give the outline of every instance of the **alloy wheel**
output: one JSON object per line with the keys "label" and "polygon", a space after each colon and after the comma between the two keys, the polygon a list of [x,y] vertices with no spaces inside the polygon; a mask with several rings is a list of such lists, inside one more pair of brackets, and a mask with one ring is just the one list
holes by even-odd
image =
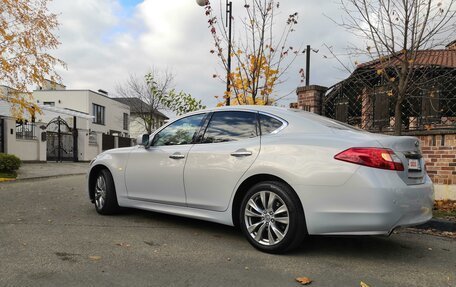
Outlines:
{"label": "alloy wheel", "polygon": [[106,198],[106,183],[105,179],[103,175],[99,175],[96,182],[95,191],[95,204],[97,208],[101,210],[105,204]]}
{"label": "alloy wheel", "polygon": [[249,234],[254,240],[260,244],[268,246],[275,245],[282,241],[288,232],[289,222],[289,213],[288,208],[280,196],[271,191],[261,191],[254,194],[247,202],[244,212],[245,225]]}

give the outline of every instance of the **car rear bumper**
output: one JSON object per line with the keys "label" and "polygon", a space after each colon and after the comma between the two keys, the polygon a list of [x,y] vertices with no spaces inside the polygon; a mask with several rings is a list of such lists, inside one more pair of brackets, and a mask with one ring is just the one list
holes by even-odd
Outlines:
{"label": "car rear bumper", "polygon": [[434,200],[434,192],[432,182],[427,175],[423,184],[415,185],[407,185],[392,171],[374,169],[365,167],[361,167],[343,186],[319,186],[315,187],[299,186],[297,192],[303,204],[309,234],[342,235],[388,235],[397,227],[421,224],[431,219]]}

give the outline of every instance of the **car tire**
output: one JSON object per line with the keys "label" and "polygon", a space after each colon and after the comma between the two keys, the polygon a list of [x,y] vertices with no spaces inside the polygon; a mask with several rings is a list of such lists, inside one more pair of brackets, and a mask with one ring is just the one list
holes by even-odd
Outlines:
{"label": "car tire", "polygon": [[260,251],[277,254],[286,252],[296,248],[302,243],[307,233],[304,214],[299,198],[289,186],[280,182],[269,181],[256,184],[248,190],[243,199],[240,210],[240,227],[250,244]]}
{"label": "car tire", "polygon": [[111,173],[107,169],[103,169],[99,171],[96,177],[93,188],[94,194],[94,202],[96,211],[100,214],[105,215],[115,214],[119,211],[119,207],[116,194],[114,182]]}

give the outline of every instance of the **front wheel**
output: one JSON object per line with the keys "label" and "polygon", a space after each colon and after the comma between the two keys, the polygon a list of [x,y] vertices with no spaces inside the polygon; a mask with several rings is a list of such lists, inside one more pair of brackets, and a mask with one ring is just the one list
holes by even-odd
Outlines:
{"label": "front wheel", "polygon": [[241,229],[248,240],[253,246],[259,250],[270,253],[283,253],[299,246],[307,233],[303,211],[299,199],[291,188],[281,182],[271,182],[256,183],[246,194],[243,200],[240,211],[240,221]]}
{"label": "front wheel", "polygon": [[102,169],[97,175],[93,189],[94,189],[94,202],[96,210],[99,214],[107,215],[116,213],[119,209],[115,188],[114,182],[111,173],[106,169]]}

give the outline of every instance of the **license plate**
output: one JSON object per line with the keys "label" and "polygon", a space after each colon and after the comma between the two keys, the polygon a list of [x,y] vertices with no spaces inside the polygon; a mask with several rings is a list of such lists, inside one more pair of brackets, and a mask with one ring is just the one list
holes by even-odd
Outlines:
{"label": "license plate", "polygon": [[421,170],[420,163],[418,159],[409,159],[408,162],[408,169],[411,170]]}

